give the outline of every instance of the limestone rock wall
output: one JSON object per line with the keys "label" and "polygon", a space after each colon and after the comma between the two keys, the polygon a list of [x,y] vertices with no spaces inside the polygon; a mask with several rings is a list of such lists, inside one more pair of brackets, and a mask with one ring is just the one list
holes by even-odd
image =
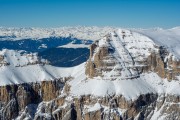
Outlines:
{"label": "limestone rock wall", "polygon": [[[0,119],[7,119],[7,120],[15,118],[20,112],[24,110],[27,105],[32,104],[37,104],[43,101],[50,101],[56,98],[61,93],[58,91],[62,91],[64,84],[61,80],[48,81],[44,81],[41,83],[26,83],[17,85],[13,85],[1,86],[0,89]],[[55,103],[58,105],[58,106],[63,104],[63,100],[61,99],[56,99]],[[8,119],[7,117],[8,115]]]}
{"label": "limestone rock wall", "polygon": [[62,85],[61,86],[62,83],[61,82],[53,81],[43,81],[41,84],[41,90],[42,100],[45,101],[49,101],[55,98],[59,95],[60,95],[60,93],[61,89],[59,89]]}
{"label": "limestone rock wall", "polygon": [[[90,77],[91,78],[92,78],[96,76],[102,76],[102,71],[109,71],[113,69],[112,67],[115,65],[115,61],[112,59],[114,58],[110,53],[114,52],[113,51],[113,49],[106,47],[100,47],[97,52],[96,50],[97,46],[96,44],[98,43],[95,43],[90,46],[90,57],[88,61],[87,60],[86,68],[86,72],[85,70],[86,75]],[[111,59],[113,60],[107,62],[106,60],[108,60]]]}

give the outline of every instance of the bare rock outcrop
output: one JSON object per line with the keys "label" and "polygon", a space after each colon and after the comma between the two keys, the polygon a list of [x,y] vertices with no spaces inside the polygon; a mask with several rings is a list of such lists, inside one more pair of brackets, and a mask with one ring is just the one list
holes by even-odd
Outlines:
{"label": "bare rock outcrop", "polygon": [[[113,52],[113,49],[107,46],[104,46],[100,47],[98,45],[98,41],[95,42],[95,43],[90,46],[90,57],[88,61],[87,60],[86,70],[85,72],[87,76],[89,76],[91,78],[98,76],[102,76],[102,72],[105,71],[109,71],[113,69],[114,68],[110,68],[115,65],[115,61],[113,59],[114,57],[110,54]],[[111,62],[109,59],[112,59],[112,60]],[[104,40],[107,41],[108,43],[108,40]],[[95,48],[97,48],[98,46],[98,49]]]}
{"label": "bare rock outcrop", "polygon": [[161,78],[167,78],[170,82],[171,80],[175,80],[177,79],[176,76],[180,75],[180,62],[177,58],[176,60],[173,55],[170,55],[166,49],[162,47],[160,47],[158,53],[152,53],[150,54],[152,55],[148,56],[147,61],[147,66],[143,68],[144,72],[152,71],[157,73]]}

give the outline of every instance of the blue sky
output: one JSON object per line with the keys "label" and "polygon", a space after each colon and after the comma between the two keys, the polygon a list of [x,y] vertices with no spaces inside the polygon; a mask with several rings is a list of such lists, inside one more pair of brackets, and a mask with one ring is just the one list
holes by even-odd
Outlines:
{"label": "blue sky", "polygon": [[110,26],[127,27],[144,28],[161,27],[165,28],[169,28],[177,26],[180,26],[180,0],[0,0],[0,26],[7,27],[51,27],[72,26],[76,26],[80,25],[85,26]]}

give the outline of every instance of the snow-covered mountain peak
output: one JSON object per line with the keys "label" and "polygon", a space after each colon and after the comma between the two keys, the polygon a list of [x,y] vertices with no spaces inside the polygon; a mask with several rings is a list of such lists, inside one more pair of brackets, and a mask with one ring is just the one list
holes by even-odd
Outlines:
{"label": "snow-covered mountain peak", "polygon": [[[130,79],[135,78],[139,76],[139,73],[138,68],[144,66],[146,66],[145,62],[149,55],[153,52],[158,52],[158,49],[154,42],[149,38],[138,33],[132,32],[128,30],[125,30],[119,29],[115,31],[108,34],[103,38],[98,41],[95,42],[94,45],[91,45],[91,57],[87,65],[87,71],[90,70],[90,71],[86,73],[91,77],[96,76],[100,76],[106,79],[112,79],[110,80],[121,79]],[[91,71],[92,61],[94,62],[94,73],[89,72]]]}
{"label": "snow-covered mountain peak", "polygon": [[143,56],[144,54],[146,58],[151,52],[156,51],[157,51],[157,47],[158,47],[154,42],[153,40],[148,37],[143,35],[136,32],[133,32],[129,30],[122,30],[120,29],[116,31],[116,33],[124,44],[124,46],[129,50],[131,54],[135,54],[135,56],[141,55]]}

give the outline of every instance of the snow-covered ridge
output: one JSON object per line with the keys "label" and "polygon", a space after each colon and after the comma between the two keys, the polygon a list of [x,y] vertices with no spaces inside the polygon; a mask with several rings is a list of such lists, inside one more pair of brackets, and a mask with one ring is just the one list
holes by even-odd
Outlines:
{"label": "snow-covered ridge", "polygon": [[4,50],[0,51],[0,58],[1,56],[0,62],[0,66],[8,65],[16,67],[21,67],[34,64],[47,64],[48,62],[48,61],[44,59],[40,59],[37,55],[37,53],[26,53],[28,52],[21,50],[23,51],[17,51],[13,50],[3,49]]}
{"label": "snow-covered ridge", "polygon": [[[0,86],[3,86],[13,84],[17,84],[34,82],[48,81],[57,79],[65,77],[69,77],[78,73],[80,71],[74,71],[74,69],[78,70],[83,70],[78,66],[70,68],[66,68],[56,67],[49,65],[42,65],[36,64],[38,65],[30,65],[23,67],[14,67],[10,66],[4,67],[6,66],[0,67]],[[79,65],[81,66],[85,65],[83,64]],[[76,68],[78,67],[78,69]]]}
{"label": "snow-covered ridge", "polygon": [[49,65],[36,64],[24,66],[23,67],[7,66],[1,66],[0,69],[0,86],[3,86],[13,84],[30,83],[35,82],[33,83],[44,81],[51,81],[65,77],[75,77],[81,73],[84,69],[84,64],[85,66],[84,62],[83,64],[73,67],[66,68],[60,67],[56,67]]}
{"label": "snow-covered ridge", "polygon": [[82,73],[79,71],[83,71],[84,69],[84,63],[80,65],[73,67],[66,68],[62,67],[57,67],[49,65],[48,61],[37,56],[37,53],[28,53],[25,51],[21,51],[4,49],[1,51],[0,52],[0,86],[3,86],[11,84],[19,84],[23,83],[36,82],[53,80],[58,79],[64,77],[74,77],[79,74],[76,73]]}

